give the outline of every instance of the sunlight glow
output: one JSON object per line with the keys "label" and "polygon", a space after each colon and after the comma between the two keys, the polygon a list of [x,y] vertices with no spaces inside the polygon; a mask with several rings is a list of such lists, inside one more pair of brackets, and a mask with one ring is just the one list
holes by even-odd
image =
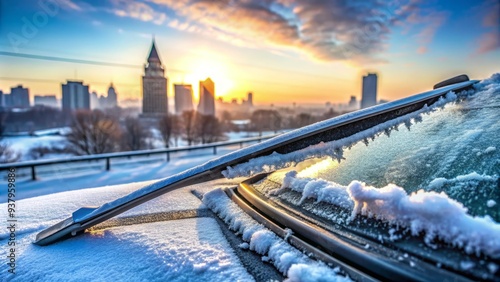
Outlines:
{"label": "sunlight glow", "polygon": [[227,65],[222,61],[211,60],[208,55],[201,59],[195,60],[190,60],[186,63],[191,71],[190,73],[184,75],[183,81],[188,84],[192,84],[195,99],[199,100],[199,81],[202,81],[208,78],[211,78],[215,85],[215,92],[216,98],[225,96],[235,89],[235,83],[228,75],[229,71]]}
{"label": "sunlight glow", "polygon": [[338,165],[338,162],[329,157],[325,157],[327,158],[319,159],[314,159],[315,163],[311,165],[306,168],[299,171],[298,176],[301,177],[308,177],[317,178],[319,174],[320,173],[333,167]]}

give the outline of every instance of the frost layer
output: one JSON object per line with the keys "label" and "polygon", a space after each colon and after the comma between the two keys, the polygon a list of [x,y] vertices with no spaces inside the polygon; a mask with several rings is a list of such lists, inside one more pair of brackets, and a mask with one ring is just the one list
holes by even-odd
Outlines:
{"label": "frost layer", "polygon": [[233,167],[229,167],[221,173],[227,178],[232,178],[245,176],[249,176],[264,172],[270,172],[275,170],[293,166],[302,161],[314,158],[321,158],[327,156],[337,159],[340,162],[343,158],[343,150],[352,146],[361,141],[368,145],[369,139],[373,139],[377,136],[383,133],[390,135],[391,130],[398,130],[398,126],[403,124],[409,129],[413,122],[420,122],[422,118],[422,114],[429,113],[444,105],[457,99],[457,95],[450,90],[444,97],[440,97],[439,100],[430,106],[426,105],[421,109],[377,125],[373,127],[344,138],[325,143],[322,142],[318,144],[286,154],[280,154],[275,152],[270,155],[252,159],[246,163],[240,164]]}
{"label": "frost layer", "polygon": [[305,255],[259,223],[255,221],[238,207],[235,203],[234,204],[220,188],[204,194],[203,202],[228,224],[230,228],[242,235],[243,240],[249,242],[249,248],[254,251],[262,255],[263,261],[271,261],[277,269],[288,277],[287,281],[351,281],[350,279],[339,275],[332,269],[321,262],[315,261]]}
{"label": "frost layer", "polygon": [[390,184],[382,188],[375,188],[358,181],[353,181],[347,186],[343,186],[336,183],[323,180],[296,178],[296,171],[291,171],[285,177],[281,190],[290,189],[302,193],[302,201],[307,198],[313,198],[319,201],[333,204],[346,208],[352,207],[351,220],[359,214],[383,220],[401,226],[409,228],[414,236],[425,233],[425,242],[430,245],[435,238],[464,249],[469,254],[474,253],[478,255],[482,253],[494,258],[500,258],[500,225],[492,220],[489,216],[481,217],[468,215],[466,208],[460,203],[448,197],[445,193],[427,192],[420,190],[409,195],[403,188]]}

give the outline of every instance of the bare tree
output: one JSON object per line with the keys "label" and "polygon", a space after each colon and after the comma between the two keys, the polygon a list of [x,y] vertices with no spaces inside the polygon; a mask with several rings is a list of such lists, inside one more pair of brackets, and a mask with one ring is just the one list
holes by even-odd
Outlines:
{"label": "bare tree", "polygon": [[295,122],[294,127],[302,127],[311,124],[315,122],[315,117],[308,113],[299,113],[295,118]]}
{"label": "bare tree", "polygon": [[110,117],[98,110],[91,111],[79,111],[74,114],[71,124],[71,132],[65,137],[70,144],[69,150],[78,155],[85,155],[98,154],[112,152],[118,150],[118,142],[121,135],[120,127],[116,119]]}
{"label": "bare tree", "polygon": [[273,110],[257,110],[252,113],[251,120],[251,125],[252,129],[258,131],[261,137],[263,131],[268,130],[276,132],[281,128],[281,116],[277,111]]}
{"label": "bare tree", "polygon": [[196,138],[195,131],[195,121],[196,115],[197,113],[193,110],[191,111],[186,111],[182,113],[182,116],[180,124],[181,124],[180,128],[183,135],[183,139],[187,141],[189,146],[190,145],[191,145],[196,141],[195,136]]}
{"label": "bare tree", "polygon": [[181,130],[178,117],[174,115],[170,115],[166,114],[168,115],[163,115],[160,119],[158,123],[158,126],[164,143],[166,148],[169,148],[171,144],[171,139],[174,139],[174,143],[176,147],[178,143],[178,139],[181,135]]}
{"label": "bare tree", "polygon": [[149,145],[147,141],[150,136],[149,132],[140,122],[138,118],[133,117],[129,117],[125,118],[124,125],[124,131],[122,135],[122,149],[128,151],[132,151],[144,149],[148,149]]}
{"label": "bare tree", "polygon": [[198,113],[196,116],[196,135],[197,139],[203,144],[215,142],[222,140],[224,136],[222,132],[221,125],[217,118],[211,115],[204,115]]}
{"label": "bare tree", "polygon": [[180,117],[176,115],[172,115],[171,118],[172,131],[171,132],[171,138],[173,138],[175,147],[177,147],[179,138],[181,138],[182,134],[181,121]]}
{"label": "bare tree", "polygon": [[0,143],[0,163],[10,163],[18,161],[20,159],[20,155],[19,153],[14,151],[10,148],[8,144],[2,143]]}
{"label": "bare tree", "polygon": [[[7,143],[0,143],[0,159],[0,163],[9,163],[18,161],[20,158],[20,154],[12,150]],[[7,113],[5,112],[0,112],[0,142],[3,140],[6,127],[6,123]]]}
{"label": "bare tree", "polygon": [[235,129],[232,123],[232,117],[231,113],[227,111],[223,111],[221,117],[221,124],[223,131],[228,131],[233,130]]}

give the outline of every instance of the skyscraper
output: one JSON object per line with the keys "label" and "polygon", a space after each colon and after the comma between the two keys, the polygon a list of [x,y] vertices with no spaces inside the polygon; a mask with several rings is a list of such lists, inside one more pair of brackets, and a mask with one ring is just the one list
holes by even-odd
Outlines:
{"label": "skyscraper", "polygon": [[198,106],[198,112],[204,115],[215,115],[215,99],[214,82],[209,78],[208,78],[204,81],[200,81],[199,84],[199,90],[200,98]]}
{"label": "skyscraper", "polygon": [[369,73],[368,75],[364,76],[363,75],[362,93],[361,108],[365,108],[370,107],[376,105],[377,97],[377,74],[373,73]]}
{"label": "skyscraper", "polygon": [[247,97],[247,102],[248,106],[252,107],[253,105],[253,92],[248,92]]}
{"label": "skyscraper", "polygon": [[113,83],[111,83],[108,89],[106,103],[107,104],[106,107],[113,108],[117,106],[117,94],[113,85]]}
{"label": "skyscraper", "polygon": [[185,111],[189,111],[193,110],[193,101],[192,97],[193,95],[192,91],[192,87],[191,85],[181,84],[175,84],[174,86],[175,100],[175,113],[177,114],[181,114]]}
{"label": "skyscraper", "polygon": [[26,108],[30,107],[29,90],[30,89],[22,87],[22,85],[19,85],[16,87],[11,88],[11,95],[10,93],[11,105],[9,106],[15,107]]}
{"label": "skyscraper", "polygon": [[89,87],[88,85],[84,85],[82,81],[70,81],[68,80],[66,84],[62,84],[62,109],[66,111],[76,110],[81,109],[90,110],[90,100]]}
{"label": "skyscraper", "polygon": [[145,74],[142,78],[143,88],[143,114],[148,115],[164,114],[168,113],[167,84],[167,80],[164,76],[164,70],[156,48],[154,39],[153,38],[152,46],[145,67]]}

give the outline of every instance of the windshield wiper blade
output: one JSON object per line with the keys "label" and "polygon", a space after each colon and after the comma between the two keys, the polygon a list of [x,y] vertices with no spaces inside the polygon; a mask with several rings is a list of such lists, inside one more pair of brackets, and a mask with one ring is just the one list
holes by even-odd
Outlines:
{"label": "windshield wiper blade", "polygon": [[74,212],[72,216],[38,233],[34,243],[42,246],[51,244],[59,240],[80,234],[89,228],[139,205],[171,191],[187,186],[212,180],[223,178],[222,172],[228,167],[243,163],[253,158],[269,155],[274,152],[283,154],[302,149],[311,145],[341,139],[374,126],[381,123],[413,112],[433,104],[450,91],[459,91],[470,89],[477,80],[472,80],[453,84],[396,101],[368,108],[320,122],[283,134],[255,145],[244,148],[167,178],[155,182],[125,196],[98,207],[84,207]]}

